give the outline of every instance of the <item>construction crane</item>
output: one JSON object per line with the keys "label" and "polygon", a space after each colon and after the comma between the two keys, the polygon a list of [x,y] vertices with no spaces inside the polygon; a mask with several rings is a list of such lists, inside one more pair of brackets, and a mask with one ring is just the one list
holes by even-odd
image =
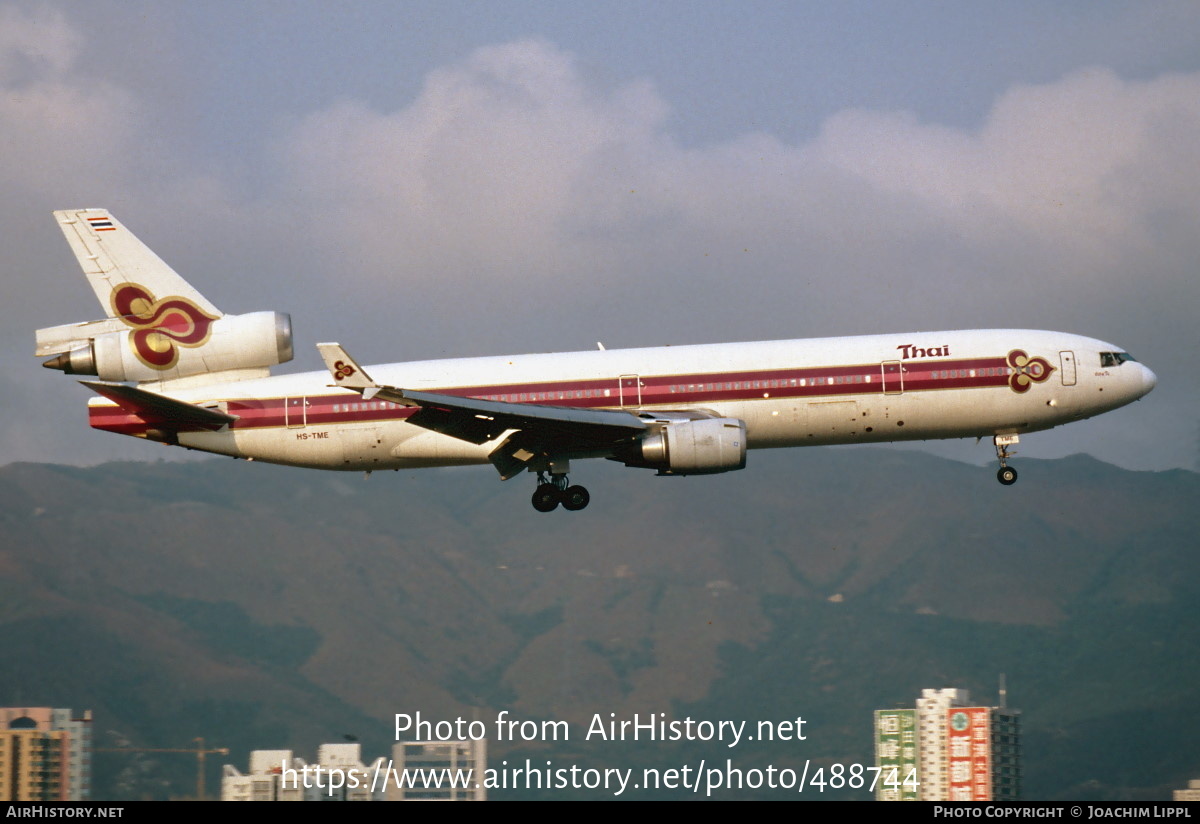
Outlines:
{"label": "construction crane", "polygon": [[196,798],[201,801],[206,800],[205,785],[205,759],[208,754],[229,755],[229,748],[206,748],[204,737],[198,737],[192,740],[198,745],[193,748],[155,748],[133,747],[105,748],[93,748],[91,752],[108,752],[117,753],[121,752],[158,753],[181,753],[194,754],[197,760]]}

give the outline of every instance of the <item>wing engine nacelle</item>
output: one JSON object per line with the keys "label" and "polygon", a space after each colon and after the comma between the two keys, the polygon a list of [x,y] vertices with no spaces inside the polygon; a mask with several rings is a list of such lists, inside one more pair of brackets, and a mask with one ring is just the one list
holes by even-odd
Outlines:
{"label": "wing engine nacelle", "polygon": [[290,315],[274,312],[258,312],[239,315],[228,315],[187,323],[166,324],[129,329],[131,325],[119,318],[38,330],[38,355],[59,353],[42,365],[70,374],[95,375],[105,381],[163,381],[204,374],[245,370],[262,370],[292,360],[293,354]]}
{"label": "wing engine nacelle", "polygon": [[712,474],[743,469],[746,464],[746,426],[743,420],[732,418],[703,418],[664,421],[658,429],[621,452],[616,457],[628,466],[658,469],[659,475],[683,475]]}

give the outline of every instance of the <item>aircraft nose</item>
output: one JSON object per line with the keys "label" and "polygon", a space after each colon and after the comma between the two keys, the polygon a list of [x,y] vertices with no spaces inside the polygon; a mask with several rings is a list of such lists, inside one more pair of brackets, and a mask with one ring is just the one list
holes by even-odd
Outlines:
{"label": "aircraft nose", "polygon": [[1153,371],[1143,365],[1139,364],[1141,368],[1142,386],[1141,395],[1144,396],[1154,389],[1157,383],[1157,377]]}

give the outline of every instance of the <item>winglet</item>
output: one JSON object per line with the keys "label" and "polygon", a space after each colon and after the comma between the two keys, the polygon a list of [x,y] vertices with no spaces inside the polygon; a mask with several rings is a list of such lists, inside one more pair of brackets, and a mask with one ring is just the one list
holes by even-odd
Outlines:
{"label": "winglet", "polygon": [[339,343],[333,342],[317,343],[318,349],[335,382],[333,385],[359,391],[374,388],[378,386],[363,369],[345,350]]}

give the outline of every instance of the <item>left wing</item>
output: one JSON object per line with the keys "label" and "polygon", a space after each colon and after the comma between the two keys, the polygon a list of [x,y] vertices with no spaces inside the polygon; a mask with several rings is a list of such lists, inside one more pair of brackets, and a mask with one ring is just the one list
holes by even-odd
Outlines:
{"label": "left wing", "polygon": [[511,433],[488,456],[504,480],[514,477],[538,458],[566,457],[608,450],[618,445],[634,441],[649,429],[649,424],[628,411],[583,409],[503,402],[408,390],[376,383],[338,343],[319,343],[318,348],[337,386],[360,392],[368,400],[377,399],[418,409],[406,422],[475,444],[489,443],[507,432]]}

